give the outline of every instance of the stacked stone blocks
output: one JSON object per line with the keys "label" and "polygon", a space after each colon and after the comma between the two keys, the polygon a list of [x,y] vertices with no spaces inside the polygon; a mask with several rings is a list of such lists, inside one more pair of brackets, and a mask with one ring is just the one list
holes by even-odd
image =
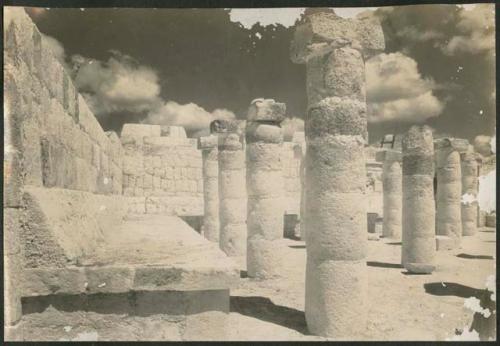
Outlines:
{"label": "stacked stone blocks", "polygon": [[312,334],[342,339],[353,337],[365,328],[366,314],[364,304],[367,230],[366,173],[364,149],[367,139],[367,127],[364,70],[364,60],[384,49],[384,37],[379,23],[369,18],[344,19],[331,12],[318,12],[306,16],[302,23],[297,26],[291,51],[292,60],[297,63],[306,63],[307,77],[307,91],[309,107],[305,123],[307,150],[305,162],[305,219],[307,230],[306,244],[307,254],[305,311],[308,328]]}
{"label": "stacked stone blocks", "polygon": [[403,162],[402,166],[403,172],[403,222],[402,245],[402,264],[409,272],[426,274],[434,271],[435,267],[434,261],[436,248],[435,231],[435,205],[433,188],[434,170],[434,152],[432,132],[428,126],[412,126],[403,139]]}
{"label": "stacked stone blocks", "polygon": [[279,124],[284,120],[285,112],[285,104],[276,102],[271,99],[256,99],[251,104],[248,111],[246,129],[246,164],[247,168],[246,185],[248,197],[247,208],[247,271],[249,277],[258,278],[267,278],[278,276],[282,267],[281,262],[283,258],[280,252],[280,241],[283,236],[285,207],[284,202],[284,186],[283,169],[281,160],[283,140],[283,132]]}

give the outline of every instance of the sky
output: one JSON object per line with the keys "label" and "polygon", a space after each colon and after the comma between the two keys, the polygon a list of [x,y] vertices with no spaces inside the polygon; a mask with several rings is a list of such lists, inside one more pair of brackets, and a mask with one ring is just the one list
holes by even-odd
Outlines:
{"label": "sky", "polygon": [[[258,97],[271,98],[287,104],[287,119],[284,124],[286,136],[302,128],[307,106],[305,87],[305,66],[292,63],[288,54],[296,22],[304,15],[304,8],[264,9],[57,9],[30,8],[26,10],[68,70],[105,130],[120,131],[123,123],[138,122],[185,126],[190,136],[206,135],[211,119],[244,119],[250,102]],[[334,9],[337,14],[349,18],[365,11],[380,19],[386,39],[386,51],[366,62],[366,76],[370,142],[378,141],[387,133],[401,133],[414,124],[426,124],[435,129],[435,136],[463,137],[473,141],[478,135],[491,136],[495,133],[495,69],[494,4],[473,5],[427,5],[373,8],[350,8]]]}

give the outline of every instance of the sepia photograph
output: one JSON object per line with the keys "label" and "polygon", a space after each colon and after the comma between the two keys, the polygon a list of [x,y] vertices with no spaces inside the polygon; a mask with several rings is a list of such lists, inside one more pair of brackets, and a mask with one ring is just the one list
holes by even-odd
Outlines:
{"label": "sepia photograph", "polygon": [[81,7],[81,1],[10,1],[3,4],[3,314],[4,342],[151,341],[365,341],[491,341],[497,341],[496,276],[496,3],[400,4],[381,1],[346,1],[277,5],[281,1],[217,6],[217,1],[128,1]]}

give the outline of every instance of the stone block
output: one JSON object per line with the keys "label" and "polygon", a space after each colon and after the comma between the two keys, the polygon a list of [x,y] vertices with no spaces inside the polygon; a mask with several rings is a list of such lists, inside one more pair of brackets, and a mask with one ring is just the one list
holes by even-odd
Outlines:
{"label": "stone block", "polygon": [[209,149],[217,147],[218,143],[218,137],[214,135],[209,135],[211,136],[199,137],[198,140],[198,149],[202,150]]}
{"label": "stone block", "polygon": [[294,63],[304,63],[311,58],[318,55],[323,55],[336,48],[348,46],[362,51],[366,59],[384,50],[385,48],[384,36],[381,25],[375,17],[371,16],[359,17],[355,19],[345,19],[332,12],[322,11],[306,16],[296,28],[291,47],[291,58]]}
{"label": "stone block", "polygon": [[178,126],[161,126],[161,136],[164,136],[174,138],[187,138],[186,133],[184,127]]}
{"label": "stone block", "polygon": [[259,98],[252,101],[247,113],[247,121],[270,122],[278,124],[282,122],[285,118],[286,109],[286,105],[283,103],[279,103],[272,99],[267,99]]}
{"label": "stone block", "polygon": [[496,228],[496,213],[492,213],[494,214],[486,215],[485,219],[485,223],[486,227],[491,227]]}

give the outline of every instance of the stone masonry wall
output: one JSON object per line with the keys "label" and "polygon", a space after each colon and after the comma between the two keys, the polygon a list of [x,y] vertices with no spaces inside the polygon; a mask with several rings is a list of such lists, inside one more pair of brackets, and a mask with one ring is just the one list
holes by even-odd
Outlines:
{"label": "stone masonry wall", "polygon": [[[77,91],[68,72],[50,49],[50,45],[22,8],[9,7],[4,14],[4,145],[4,187],[3,191],[5,286],[4,331],[8,334],[21,318],[20,287],[22,272],[26,264],[26,247],[31,247],[35,258],[54,255],[49,252],[38,252],[40,243],[30,243],[25,237],[31,225],[35,230],[43,226],[43,219],[31,222],[27,219],[26,190],[31,187],[60,188],[102,194],[122,194],[122,148],[118,136],[112,132],[104,132],[83,98]],[[43,238],[39,231],[32,234],[37,239]]]}
{"label": "stone masonry wall", "polygon": [[134,202],[131,206],[131,211],[135,213],[189,215],[203,215],[203,192],[202,159],[201,151],[197,149],[197,141],[186,137],[184,129],[180,127],[163,127],[159,125],[131,124],[125,124],[122,130],[121,139],[124,148],[123,183],[123,195],[133,197]]}
{"label": "stone masonry wall", "polygon": [[9,10],[14,19],[9,22],[5,32],[5,49],[4,58],[5,78],[4,87],[6,106],[6,122],[10,125],[5,129],[10,132],[11,143],[5,143],[8,147],[18,151],[23,184],[50,187],[58,187],[104,194],[122,194],[122,149],[117,135],[112,132],[104,132],[83,98],[77,91],[68,73],[52,52],[47,42],[21,7]]}

